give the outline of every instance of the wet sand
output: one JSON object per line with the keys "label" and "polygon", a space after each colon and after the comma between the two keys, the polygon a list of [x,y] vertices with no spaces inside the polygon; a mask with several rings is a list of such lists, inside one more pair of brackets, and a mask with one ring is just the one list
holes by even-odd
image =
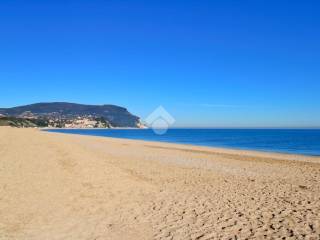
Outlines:
{"label": "wet sand", "polygon": [[101,240],[108,239],[257,239],[320,239],[320,157],[313,157],[200,147],[119,139],[92,137],[43,132],[35,129],[17,129],[0,127],[0,239],[20,240],[91,239]]}

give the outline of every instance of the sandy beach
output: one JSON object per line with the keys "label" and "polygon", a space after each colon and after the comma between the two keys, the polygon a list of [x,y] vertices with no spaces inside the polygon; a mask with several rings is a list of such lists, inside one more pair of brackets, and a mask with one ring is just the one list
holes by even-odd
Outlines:
{"label": "sandy beach", "polygon": [[210,239],[320,239],[320,157],[312,157],[211,148],[161,143],[71,135],[44,132],[34,129],[19,129],[0,127],[0,240],[60,240],[151,239],[197,239],[201,240]]}

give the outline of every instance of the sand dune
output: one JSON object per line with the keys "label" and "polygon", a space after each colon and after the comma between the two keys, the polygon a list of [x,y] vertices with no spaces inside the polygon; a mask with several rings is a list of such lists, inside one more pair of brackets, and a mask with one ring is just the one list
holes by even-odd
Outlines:
{"label": "sand dune", "polygon": [[299,156],[186,146],[169,144],[49,133],[31,129],[15,129],[3,127],[0,130],[0,239],[30,240],[59,239],[95,240],[114,239],[253,239],[320,239],[320,158]]}

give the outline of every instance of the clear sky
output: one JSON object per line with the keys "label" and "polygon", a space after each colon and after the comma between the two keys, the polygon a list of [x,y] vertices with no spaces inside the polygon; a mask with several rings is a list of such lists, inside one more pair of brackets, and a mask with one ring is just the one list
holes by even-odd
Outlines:
{"label": "clear sky", "polygon": [[305,0],[272,0],[232,1],[198,0],[124,1],[90,0],[85,1],[49,0],[0,1],[0,107],[7,107],[38,102],[64,101],[93,104],[114,104],[126,107],[133,113],[144,118],[161,104],[176,120],[176,126],[201,127],[320,127],[320,2]]}

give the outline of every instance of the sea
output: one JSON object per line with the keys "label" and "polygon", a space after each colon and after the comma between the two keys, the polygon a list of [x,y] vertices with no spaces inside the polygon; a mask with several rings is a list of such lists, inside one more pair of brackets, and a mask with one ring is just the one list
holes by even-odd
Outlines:
{"label": "sea", "polygon": [[220,147],[234,149],[251,150],[282,153],[307,155],[316,156],[320,156],[320,129],[169,129],[165,134],[161,135],[156,134],[152,129],[53,129],[45,131],[72,134],[87,135],[94,136],[118,138],[152,141],[195,145],[199,146],[216,147]]}

